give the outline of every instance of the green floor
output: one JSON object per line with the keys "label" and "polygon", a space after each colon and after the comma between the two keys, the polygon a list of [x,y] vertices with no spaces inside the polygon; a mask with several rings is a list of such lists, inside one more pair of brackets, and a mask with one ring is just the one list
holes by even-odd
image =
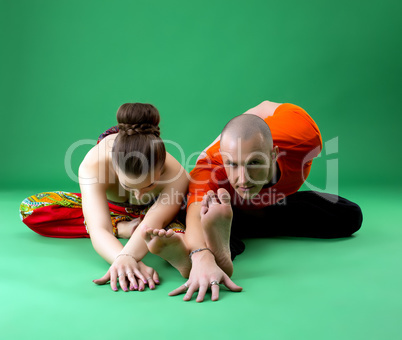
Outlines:
{"label": "green floor", "polygon": [[169,297],[167,293],[184,282],[178,273],[157,257],[148,254],[145,262],[158,269],[163,281],[155,291],[135,292],[112,292],[108,286],[96,286],[90,281],[103,275],[109,266],[94,252],[88,239],[54,239],[42,237],[29,230],[19,219],[18,207],[21,200],[35,191],[0,192],[2,226],[1,231],[1,273],[0,290],[1,312],[0,327],[3,339],[110,339],[114,338],[149,339],[326,339],[400,339],[402,303],[401,244],[402,230],[400,209],[402,201],[401,192],[395,189],[367,188],[343,189],[340,194],[360,204],[364,214],[363,228],[350,238],[332,240],[281,238],[247,241],[246,253],[236,259],[233,280],[245,289],[240,293],[222,291],[219,302],[183,302],[181,297]]}

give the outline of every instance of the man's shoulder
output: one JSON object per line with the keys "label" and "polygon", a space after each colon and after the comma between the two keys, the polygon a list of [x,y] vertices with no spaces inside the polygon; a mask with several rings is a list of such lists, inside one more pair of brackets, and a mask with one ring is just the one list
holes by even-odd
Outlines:
{"label": "man's shoulder", "polygon": [[220,139],[216,139],[215,141],[204,150],[201,153],[197,159],[197,164],[200,163],[204,163],[213,164],[217,165],[222,164],[222,159],[220,151]]}
{"label": "man's shoulder", "polygon": [[317,145],[321,143],[321,135],[318,126],[309,114],[301,107],[290,103],[285,103],[278,107],[273,116],[267,117],[266,122],[270,128],[275,145],[276,144],[283,148],[303,147],[303,145],[312,143]]}
{"label": "man's shoulder", "polygon": [[301,107],[297,105],[290,103],[283,103],[275,106],[275,109],[272,115],[269,116],[263,119],[266,121],[277,120],[282,118],[282,116],[287,115],[293,116],[296,115],[308,115],[306,111]]}

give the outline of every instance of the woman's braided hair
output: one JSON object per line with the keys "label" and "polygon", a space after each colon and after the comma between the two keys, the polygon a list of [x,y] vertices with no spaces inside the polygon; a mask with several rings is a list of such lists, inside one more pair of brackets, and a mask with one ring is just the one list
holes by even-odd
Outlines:
{"label": "woman's braided hair", "polygon": [[119,130],[122,134],[126,134],[129,136],[137,134],[153,134],[157,137],[161,136],[160,135],[160,127],[149,124],[133,124],[119,123],[118,126]]}
{"label": "woman's braided hair", "polygon": [[160,169],[164,164],[166,157],[166,150],[163,142],[160,136],[160,127],[159,129],[160,116],[158,111],[152,104],[132,103],[127,103],[120,106],[117,112],[117,117],[119,132],[114,142],[112,153],[113,160],[124,173],[129,175],[140,176],[155,169]]}

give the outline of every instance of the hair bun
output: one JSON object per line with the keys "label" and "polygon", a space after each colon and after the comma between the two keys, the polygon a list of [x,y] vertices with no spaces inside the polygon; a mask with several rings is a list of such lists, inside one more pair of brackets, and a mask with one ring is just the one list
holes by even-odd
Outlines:
{"label": "hair bun", "polygon": [[151,124],[131,124],[119,123],[118,126],[119,130],[128,135],[128,136],[135,135],[141,135],[152,134],[159,138],[160,134],[160,128]]}
{"label": "hair bun", "polygon": [[160,135],[160,131],[159,127],[160,117],[158,110],[154,106],[150,104],[136,103],[125,103],[119,107],[117,113],[117,117],[118,127],[121,132],[120,135],[124,136],[141,135],[153,135],[158,138]]}

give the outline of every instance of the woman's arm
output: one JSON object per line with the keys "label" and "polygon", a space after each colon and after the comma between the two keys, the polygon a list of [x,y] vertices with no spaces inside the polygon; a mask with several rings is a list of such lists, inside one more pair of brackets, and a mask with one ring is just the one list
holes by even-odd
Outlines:
{"label": "woman's arm", "polygon": [[111,264],[123,248],[122,244],[113,234],[113,228],[106,196],[107,183],[99,183],[98,176],[99,167],[98,162],[91,160],[90,155],[87,156],[81,164],[79,168],[79,181],[82,197],[82,207],[84,216],[93,246],[97,253],[109,263]]}
{"label": "woman's arm", "polygon": [[158,198],[149,210],[140,224],[135,231],[133,235],[127,243],[123,251],[133,255],[138,262],[147,254],[148,249],[142,235],[145,229],[161,229],[166,227],[174,218],[178,213],[181,207],[187,192],[189,181],[188,174],[176,159],[169,154],[167,154],[166,164],[167,172],[163,179],[164,188],[160,193]]}
{"label": "woman's arm", "polygon": [[[102,152],[95,146],[85,157],[79,168],[79,180],[82,197],[82,207],[87,226],[94,249],[111,265],[106,274],[101,278],[93,281],[97,284],[104,284],[110,281],[110,285],[113,290],[117,292],[117,281],[119,281],[121,287],[124,291],[128,291],[128,287],[132,290],[144,290],[144,284],[148,283],[151,289],[155,288],[155,283],[159,283],[158,275],[156,271],[141,262],[137,262],[134,257],[124,253],[123,246],[120,242],[113,234],[113,229],[106,193],[108,183],[102,183],[101,178],[105,179],[109,177],[109,169],[106,157],[102,157]],[[101,175],[99,171],[106,171]],[[148,277],[153,278],[147,282]]]}
{"label": "woman's arm", "polygon": [[120,254],[124,254],[123,246],[119,240],[113,235],[113,227],[111,222],[110,213],[106,197],[106,190],[107,184],[99,183],[97,173],[97,164],[92,164],[88,161],[82,163],[79,169],[79,178],[82,197],[82,207],[87,226],[93,246],[97,253],[108,262],[111,266],[105,275],[101,278],[93,281],[97,284],[105,284],[110,281],[110,285],[113,290],[117,292],[117,281],[119,281],[121,287],[124,291],[133,290],[144,290],[144,286],[147,282],[146,277],[151,277],[153,281],[148,283],[151,289],[155,289],[154,282],[159,283],[158,273],[143,263],[135,261],[134,257]]}

